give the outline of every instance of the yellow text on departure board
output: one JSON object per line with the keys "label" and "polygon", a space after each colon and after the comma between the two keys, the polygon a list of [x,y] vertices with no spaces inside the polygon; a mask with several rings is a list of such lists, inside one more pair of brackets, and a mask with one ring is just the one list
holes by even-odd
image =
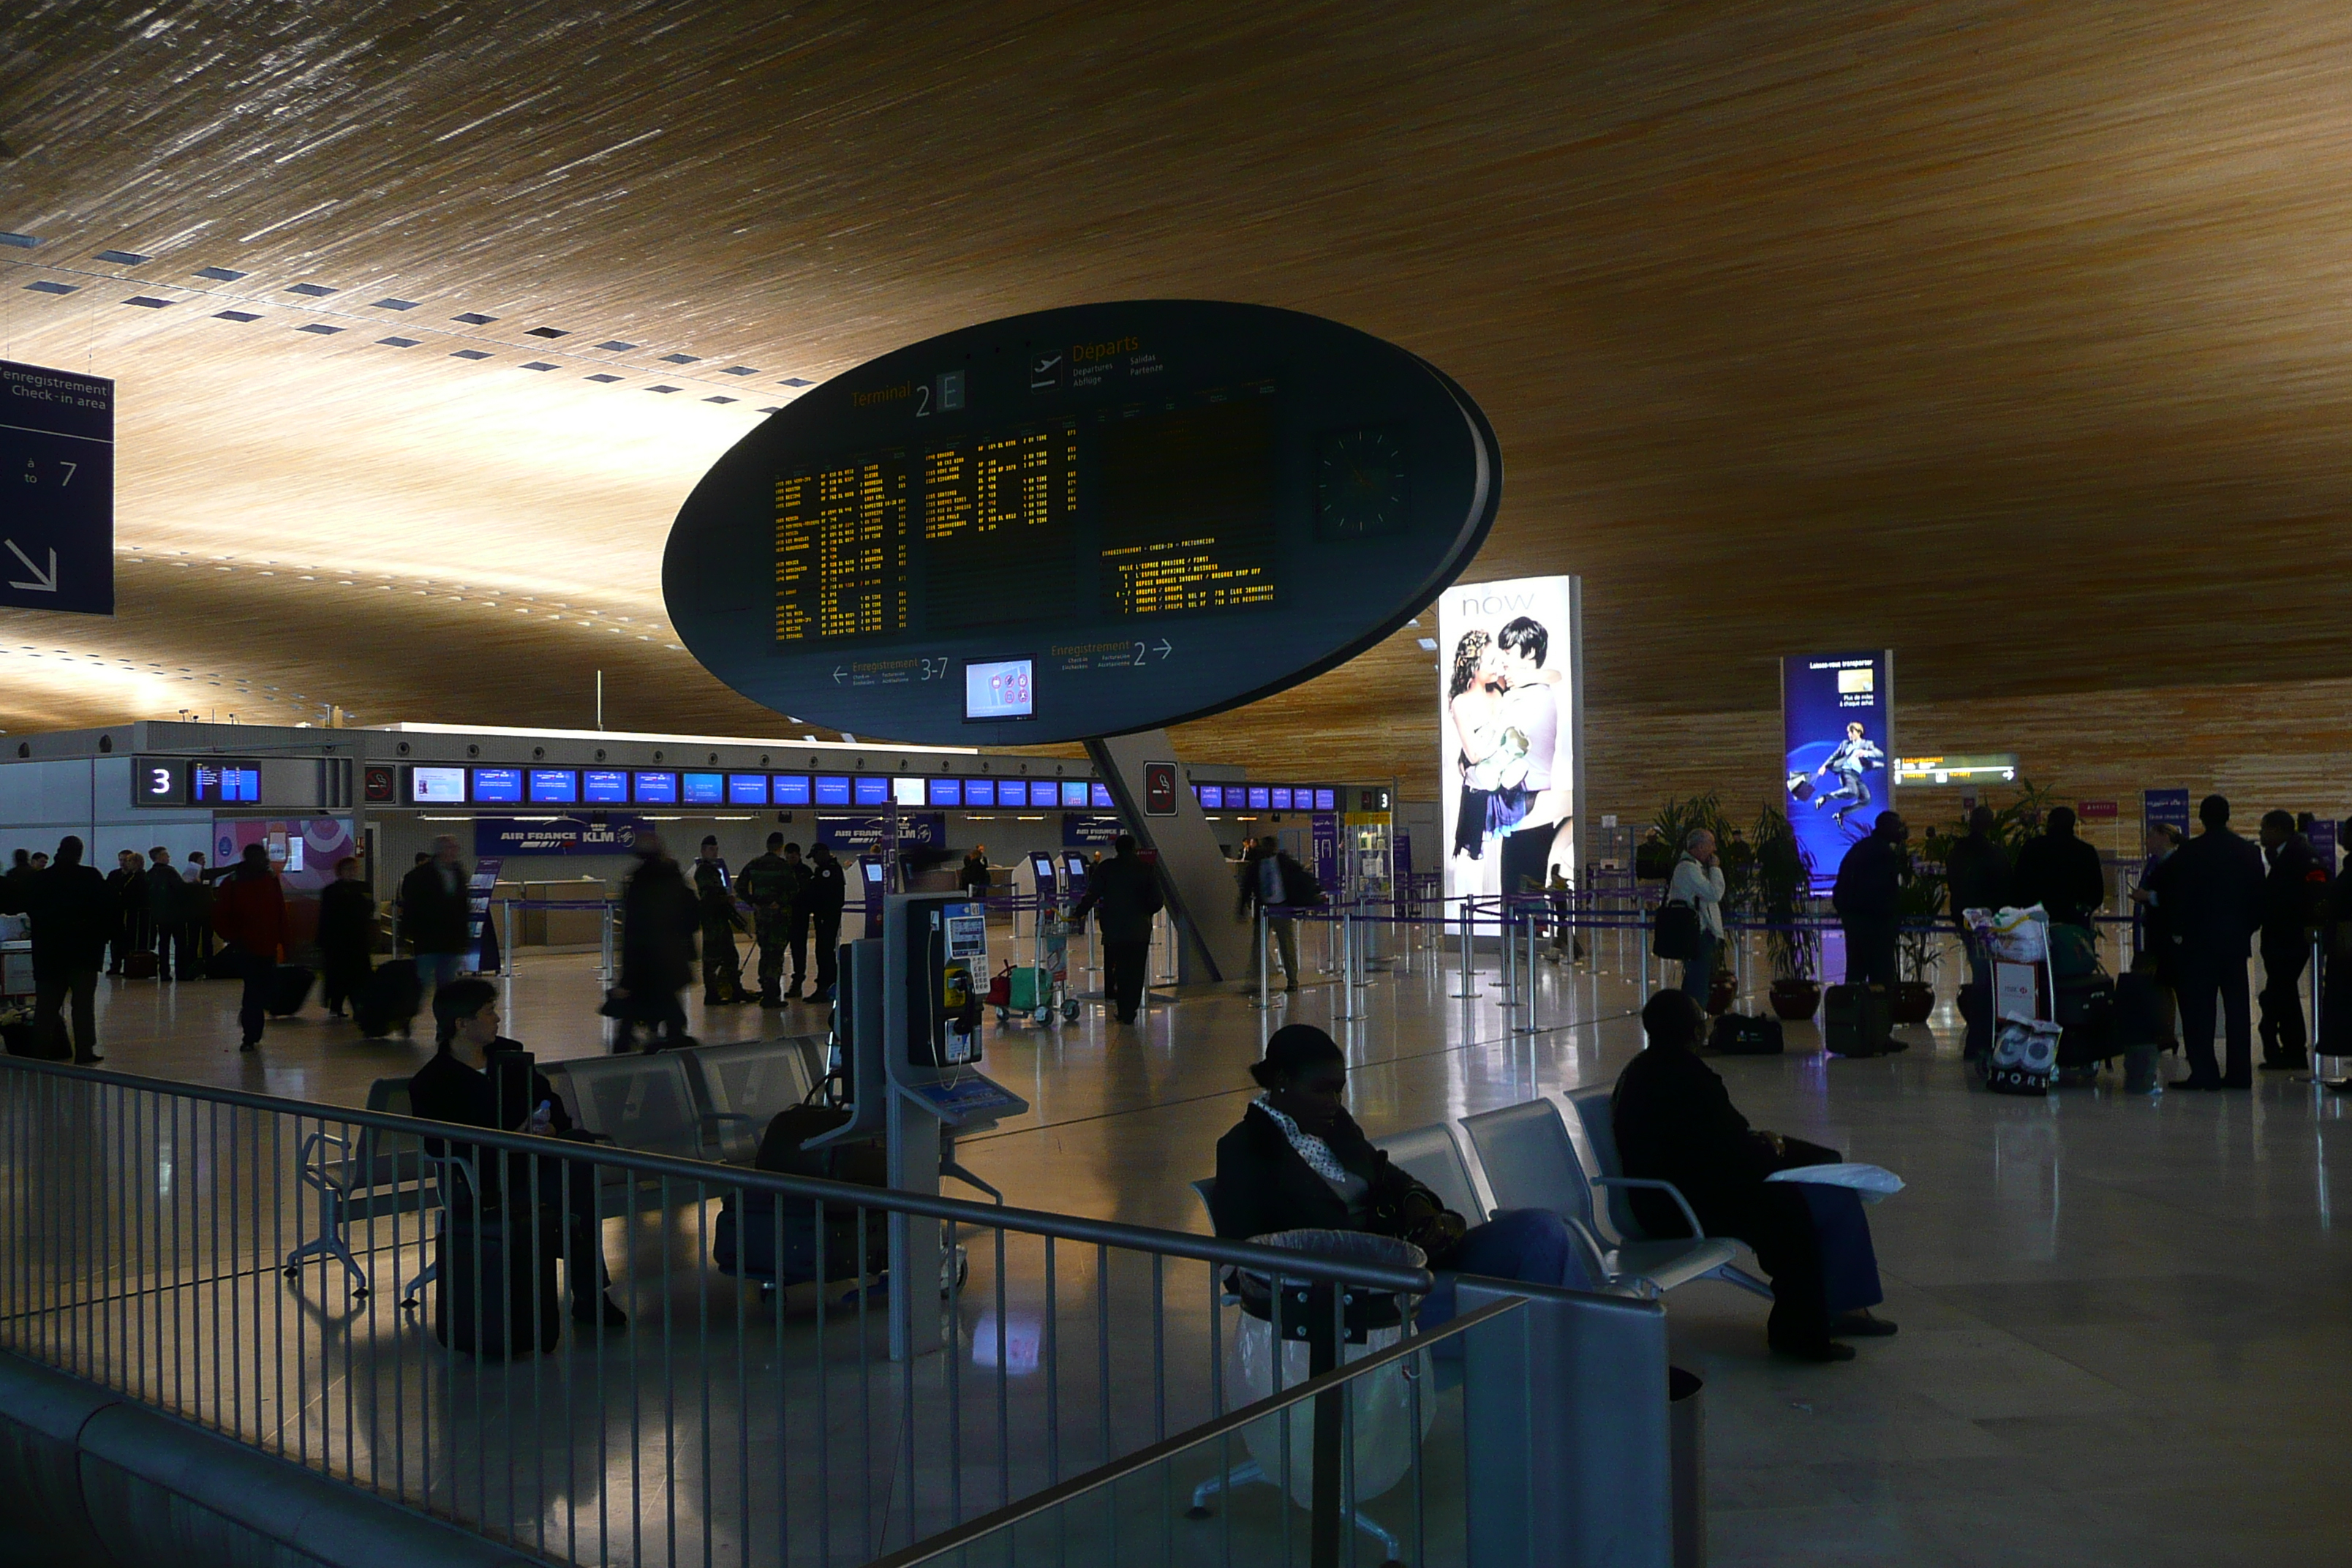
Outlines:
{"label": "yellow text on departure board", "polygon": [[782,477],[775,482],[776,639],[786,642],[906,630],[908,623],[908,474],[903,454],[890,453],[849,460],[825,468]]}

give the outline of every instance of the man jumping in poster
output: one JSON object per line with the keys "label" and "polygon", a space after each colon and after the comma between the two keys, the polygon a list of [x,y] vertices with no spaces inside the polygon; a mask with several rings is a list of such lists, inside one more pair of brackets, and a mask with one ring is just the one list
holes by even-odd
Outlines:
{"label": "man jumping in poster", "polygon": [[1842,802],[1832,816],[1833,824],[1842,828],[1849,813],[1867,808],[1874,799],[1864,775],[1870,767],[1884,765],[1885,752],[1881,748],[1864,738],[1864,726],[1858,721],[1847,722],[1844,740],[1815,771],[1816,778],[1834,773],[1839,786],[1826,795],[1817,795],[1812,803],[1816,812],[1831,802]]}

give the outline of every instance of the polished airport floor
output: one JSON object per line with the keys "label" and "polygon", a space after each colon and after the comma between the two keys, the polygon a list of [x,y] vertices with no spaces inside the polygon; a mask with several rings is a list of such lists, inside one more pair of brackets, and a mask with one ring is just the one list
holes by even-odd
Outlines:
{"label": "polished airport floor", "polygon": [[[1904,1331],[1840,1367],[1792,1367],[1766,1355],[1760,1302],[1712,1282],[1678,1290],[1669,1302],[1676,1359],[1707,1382],[1711,1560],[1718,1564],[2352,1563],[2352,1504],[2339,1482],[2340,1406],[2352,1368],[2352,1257],[2335,1225],[2334,1174],[2352,1165],[2347,1101],[2272,1074],[2252,1093],[2127,1097],[2116,1080],[2035,1100],[1996,1098],[1969,1087],[1947,1008],[1907,1054],[1872,1062],[1824,1059],[1809,1027],[1792,1028],[1789,1056],[1717,1064],[1748,1117],[1898,1170],[1910,1190],[1872,1212],[1891,1314]],[[1638,1045],[1639,968],[1604,937],[1591,966],[1544,966],[1533,1025],[1499,1004],[1491,961],[1467,999],[1451,962],[1375,976],[1348,1012],[1336,984],[1311,985],[1264,1014],[1235,994],[1187,995],[1126,1029],[1092,1010],[1067,1027],[992,1029],[986,1069],[1031,1100],[1031,1114],[963,1147],[964,1161],[1015,1204],[1187,1230],[1205,1227],[1186,1182],[1211,1171],[1213,1146],[1250,1093],[1244,1071],[1266,1028],[1295,1018],[1326,1026],[1349,1047],[1357,1116],[1376,1135],[1557,1089],[1606,1082]],[[234,985],[107,982],[100,1007],[109,1068],[355,1106],[373,1079],[413,1070],[427,1044],[366,1043],[311,1008],[272,1028],[259,1054],[236,1052]],[[602,1050],[593,956],[526,953],[508,990],[508,1031],[549,1058]],[[691,1005],[697,1036],[709,1041],[822,1028],[814,1008],[776,1016]]]}

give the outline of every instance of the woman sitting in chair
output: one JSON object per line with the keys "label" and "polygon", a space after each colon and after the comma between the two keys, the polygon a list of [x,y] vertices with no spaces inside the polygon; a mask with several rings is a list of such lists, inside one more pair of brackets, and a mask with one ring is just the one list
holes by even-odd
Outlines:
{"label": "woman sitting in chair", "polygon": [[[520,1044],[499,1034],[498,991],[488,981],[468,977],[442,985],[433,996],[437,1052],[410,1080],[411,1109],[418,1118],[487,1129],[562,1137],[571,1133],[571,1120],[546,1078],[533,1068],[528,1104],[500,1108],[491,1070],[499,1053],[521,1051]],[[601,1224],[596,1211],[598,1172],[593,1163],[544,1155],[538,1160],[538,1205],[543,1215],[569,1211],[572,1313],[576,1321],[616,1328],[626,1326],[626,1313],[603,1294],[610,1281],[603,1254]],[[516,1152],[493,1158],[473,1144],[448,1139],[445,1153],[472,1162],[476,1191],[457,1200],[492,1213],[507,1205],[506,1189],[512,1188],[525,1204],[530,1202],[531,1158]],[[444,1140],[425,1139],[426,1152],[442,1157]],[[479,1068],[465,1059],[466,1053],[478,1057]]]}
{"label": "woman sitting in chair", "polygon": [[[1648,1047],[1622,1071],[1613,1094],[1612,1121],[1625,1175],[1672,1183],[1688,1201],[1707,1235],[1738,1238],[1754,1247],[1775,1289],[1767,1335],[1773,1351],[1806,1362],[1850,1361],[1855,1352],[1840,1338],[1891,1336],[1897,1325],[1866,1310],[1884,1300],[1867,1223],[1858,1194],[1850,1188],[1766,1181],[1777,1171],[1840,1162],[1838,1152],[1752,1127],[1732,1104],[1721,1079],[1695,1054],[1706,1023],[1701,1005],[1679,991],[1661,991],[1642,1011]],[[1635,1217],[1655,1237],[1685,1237],[1688,1229],[1670,1194],[1638,1189],[1630,1195]]]}
{"label": "woman sitting in chair", "polygon": [[[1474,1225],[1446,1208],[1433,1191],[1396,1166],[1355,1124],[1343,1105],[1348,1075],[1343,1053],[1326,1033],[1309,1025],[1291,1025],[1276,1032],[1251,1073],[1264,1090],[1217,1145],[1216,1180],[1209,1208],[1217,1235],[1230,1240],[1308,1228],[1360,1231],[1392,1237],[1422,1247],[1433,1269],[1532,1283],[1594,1289],[1605,1282],[1596,1246],[1554,1212],[1534,1209],[1503,1211],[1488,1223]],[[1451,1316],[1451,1292],[1443,1290],[1421,1314],[1425,1324]]]}

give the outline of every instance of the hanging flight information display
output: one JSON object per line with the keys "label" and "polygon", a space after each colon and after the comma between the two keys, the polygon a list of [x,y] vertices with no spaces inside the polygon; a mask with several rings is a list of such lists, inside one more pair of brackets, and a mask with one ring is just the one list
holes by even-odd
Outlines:
{"label": "hanging flight information display", "polygon": [[912,742],[1001,741],[1011,719],[1024,744],[1118,733],[1205,715],[1274,692],[1334,666],[1392,632],[1460,572],[1490,528],[1500,496],[1500,455],[1484,416],[1451,379],[1404,351],[1328,321],[1262,307],[1176,300],[1074,307],[965,329],[889,354],[814,388],[737,444],[697,487],[674,524],[664,563],[664,595],[682,641],[716,676],[780,712]]}

